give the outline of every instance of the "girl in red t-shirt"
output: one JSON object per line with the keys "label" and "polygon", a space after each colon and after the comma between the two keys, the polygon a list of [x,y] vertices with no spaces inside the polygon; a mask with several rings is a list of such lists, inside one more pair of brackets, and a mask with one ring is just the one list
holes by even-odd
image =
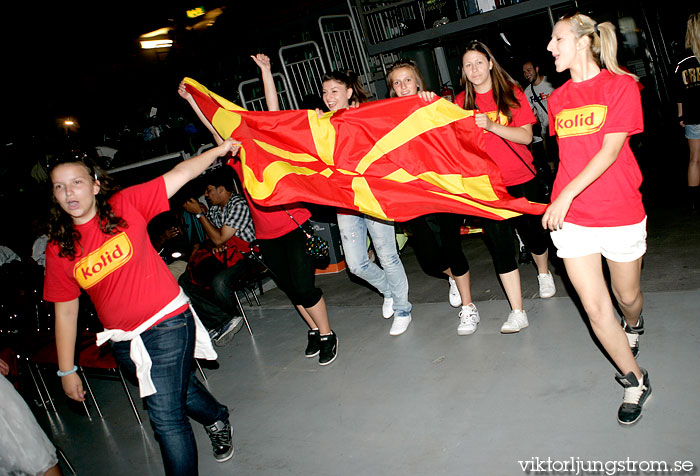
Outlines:
{"label": "girl in red t-shirt", "polygon": [[[551,230],[552,239],[564,261],[569,276],[583,304],[596,336],[621,373],[616,377],[625,389],[623,403],[617,412],[620,424],[633,424],[640,418],[643,405],[651,393],[647,371],[639,368],[635,360],[639,336],[643,331],[641,312],[643,300],[640,285],[642,257],[646,250],[646,218],[639,191],[641,173],[629,147],[629,136],[643,129],[641,102],[634,76],[619,67],[616,59],[617,43],[613,24],[606,22],[598,24],[588,16],[579,13],[562,18],[555,26],[547,49],[553,53],[557,72],[570,71],[571,79],[549,97],[550,133],[556,132],[560,150],[560,163],[552,194],[552,201],[542,218],[542,226]],[[611,287],[624,316],[622,327],[618,321],[603,273],[602,256],[606,257],[611,279]]]}
{"label": "girl in red t-shirt", "polygon": [[82,154],[70,153],[60,158],[50,169],[53,197],[49,226],[50,240],[46,255],[45,300],[55,303],[55,330],[59,374],[64,392],[73,400],[83,401],[85,392],[77,370],[75,351],[80,292],[83,288],[90,297],[105,328],[97,340],[110,339],[114,357],[125,368],[137,374],[141,394],[148,404],[148,413],[162,453],[166,473],[174,475],[197,475],[197,455],[195,439],[188,416],[203,424],[211,439],[216,460],[223,462],[233,457],[232,429],[227,408],[215,400],[195,377],[192,364],[196,353],[209,359],[216,358],[204,328],[189,309],[188,300],[151,244],[146,228],[148,221],[158,214],[169,209],[168,201],[184,184],[198,176],[219,157],[239,147],[229,140],[216,147],[182,163],[160,177],[115,193],[109,186],[109,178]]}
{"label": "girl in red t-shirt", "polygon": [[[467,109],[476,109],[475,120],[478,127],[484,128],[486,151],[499,167],[509,194],[516,198],[525,197],[532,201],[538,201],[538,186],[536,182],[532,156],[527,147],[532,140],[532,125],[536,122],[523,91],[516,86],[511,76],[501,67],[485,44],[474,40],[467,47],[462,59],[462,77],[466,90],[456,97],[455,103]],[[548,267],[548,238],[539,225],[539,217],[524,215],[516,218],[502,221],[486,219],[482,221],[485,239],[511,307],[511,312],[501,328],[501,333],[516,333],[529,325],[523,305],[520,277],[515,255],[515,228],[530,251],[538,271],[539,291],[542,298],[552,297],[556,291],[553,279]]]}

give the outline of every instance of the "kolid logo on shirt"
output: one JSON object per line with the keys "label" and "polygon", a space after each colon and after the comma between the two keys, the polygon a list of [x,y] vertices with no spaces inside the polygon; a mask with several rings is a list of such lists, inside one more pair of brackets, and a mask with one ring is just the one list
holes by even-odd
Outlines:
{"label": "kolid logo on shirt", "polygon": [[592,134],[598,132],[602,127],[605,122],[607,111],[607,106],[603,105],[589,105],[578,108],[570,109],[564,109],[556,115],[555,126],[556,135],[560,138]]}
{"label": "kolid logo on shirt", "polygon": [[100,248],[95,250],[78,262],[74,267],[74,276],[80,286],[84,289],[88,289],[95,285],[128,262],[132,256],[132,245],[128,237],[124,231],[105,242]]}
{"label": "kolid logo on shirt", "polygon": [[[504,114],[503,114],[498,111],[489,111],[485,113],[489,119],[493,122],[501,125],[508,126],[508,117]],[[490,132],[484,129],[483,129],[484,134]]]}

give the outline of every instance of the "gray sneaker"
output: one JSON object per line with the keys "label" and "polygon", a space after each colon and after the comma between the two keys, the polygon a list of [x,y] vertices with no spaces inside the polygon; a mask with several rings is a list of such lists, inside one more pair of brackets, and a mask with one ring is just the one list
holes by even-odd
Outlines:
{"label": "gray sneaker", "polygon": [[227,344],[232,340],[234,336],[242,327],[243,322],[243,318],[239,316],[234,318],[219,329],[216,336],[213,339],[214,344],[217,346],[223,346]]}

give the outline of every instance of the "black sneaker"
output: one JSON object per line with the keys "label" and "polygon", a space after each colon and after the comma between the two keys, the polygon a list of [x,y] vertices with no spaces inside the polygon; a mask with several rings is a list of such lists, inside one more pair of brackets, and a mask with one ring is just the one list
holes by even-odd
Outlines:
{"label": "black sneaker", "polygon": [[232,440],[233,431],[228,418],[224,421],[218,421],[211,425],[205,427],[207,433],[211,441],[213,452],[217,462],[223,462],[227,461],[233,457],[234,451]]}
{"label": "black sneaker", "polygon": [[637,422],[641,416],[642,409],[645,403],[650,397],[652,392],[647,371],[644,369],[640,369],[643,375],[643,381],[640,383],[634,374],[631,372],[624,376],[618,374],[615,378],[625,389],[624,393],[623,402],[618,411],[618,423],[625,425],[631,425]]}
{"label": "black sneaker", "polygon": [[320,334],[318,329],[308,330],[308,343],[307,347],[305,351],[305,357],[309,358],[317,356],[320,352]]}
{"label": "black sneaker", "polygon": [[623,327],[631,349],[634,357],[637,358],[639,351],[639,336],[644,333],[644,322],[641,313],[636,327],[629,326],[623,316],[622,323]]}
{"label": "black sneaker", "polygon": [[212,339],[215,345],[220,347],[226,345],[232,340],[235,335],[242,327],[243,322],[243,318],[240,316],[234,318],[219,329],[217,330],[216,334]]}
{"label": "black sneaker", "polygon": [[320,354],[319,361],[320,365],[324,366],[329,364],[333,362],[337,356],[338,344],[338,339],[335,333],[332,330],[330,335],[324,335],[320,336]]}

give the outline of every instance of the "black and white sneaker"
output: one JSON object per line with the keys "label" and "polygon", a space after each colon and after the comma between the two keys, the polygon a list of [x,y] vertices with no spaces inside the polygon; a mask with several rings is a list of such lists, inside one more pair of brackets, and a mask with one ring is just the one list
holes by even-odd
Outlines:
{"label": "black and white sneaker", "polygon": [[318,329],[313,329],[308,331],[308,343],[305,352],[305,357],[309,358],[317,356],[320,352],[320,334]]}
{"label": "black and white sneaker", "polygon": [[322,367],[331,363],[335,360],[337,356],[338,344],[338,339],[335,333],[332,330],[330,335],[320,335],[320,350],[319,363]]}
{"label": "black and white sneaker", "polygon": [[624,388],[624,393],[623,402],[618,411],[618,423],[625,425],[631,425],[635,423],[640,419],[643,406],[650,397],[652,392],[647,371],[644,369],[640,369],[643,375],[642,382],[639,381],[632,371],[623,376],[618,374],[615,378]]}
{"label": "black and white sneaker", "polygon": [[224,421],[218,421],[211,425],[205,427],[207,433],[211,441],[213,452],[217,462],[225,462],[232,458],[234,454],[234,449],[232,441],[233,430],[228,418]]}
{"label": "black and white sneaker", "polygon": [[233,319],[217,330],[215,335],[212,339],[215,345],[220,347],[225,345],[229,343],[233,338],[238,331],[242,328],[243,320],[244,319],[240,316],[232,318]]}
{"label": "black and white sneaker", "polygon": [[623,316],[622,323],[623,327],[631,349],[634,357],[637,358],[639,351],[639,338],[644,332],[644,323],[643,316],[640,314],[638,322],[636,327],[629,326]]}

